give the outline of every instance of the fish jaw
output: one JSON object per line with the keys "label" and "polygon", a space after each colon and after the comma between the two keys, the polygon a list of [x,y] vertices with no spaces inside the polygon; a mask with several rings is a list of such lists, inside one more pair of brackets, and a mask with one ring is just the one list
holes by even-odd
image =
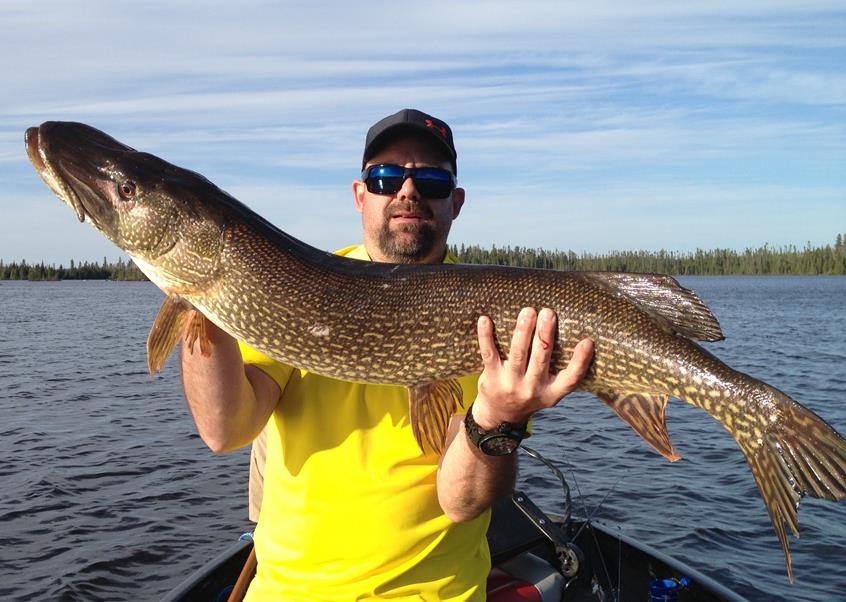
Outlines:
{"label": "fish jaw", "polygon": [[25,134],[25,144],[29,158],[37,172],[53,192],[74,211],[80,221],[86,221],[117,245],[122,248],[120,233],[120,212],[125,208],[115,192],[115,172],[113,168],[116,158],[136,151],[94,128],[81,123],[48,121],[37,127],[30,127]]}
{"label": "fish jaw", "polygon": [[68,205],[76,214],[80,222],[84,222],[87,214],[80,198],[51,165],[47,159],[46,154],[40,143],[40,127],[31,127],[26,130],[25,137],[25,143],[28,156],[36,171],[42,179],[61,201]]}

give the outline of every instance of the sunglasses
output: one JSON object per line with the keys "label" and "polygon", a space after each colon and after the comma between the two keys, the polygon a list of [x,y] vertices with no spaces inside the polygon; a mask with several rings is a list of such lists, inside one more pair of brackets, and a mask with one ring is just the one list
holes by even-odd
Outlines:
{"label": "sunglasses", "polygon": [[421,196],[425,198],[436,199],[447,198],[456,186],[453,175],[447,169],[431,167],[408,168],[393,164],[378,164],[367,167],[362,173],[362,179],[370,193],[381,195],[393,195],[401,189],[406,179],[410,177]]}

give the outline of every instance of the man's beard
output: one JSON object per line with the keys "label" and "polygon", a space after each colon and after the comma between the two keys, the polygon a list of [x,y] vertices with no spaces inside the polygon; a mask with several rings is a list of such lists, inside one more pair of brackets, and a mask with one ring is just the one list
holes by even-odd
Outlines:
{"label": "man's beard", "polygon": [[[390,223],[387,219],[381,227],[378,240],[379,248],[386,258],[397,263],[415,263],[429,256],[433,250],[436,240],[436,230],[433,224],[425,222],[412,224],[403,224],[396,233],[390,230]],[[399,236],[411,234],[414,236]]]}

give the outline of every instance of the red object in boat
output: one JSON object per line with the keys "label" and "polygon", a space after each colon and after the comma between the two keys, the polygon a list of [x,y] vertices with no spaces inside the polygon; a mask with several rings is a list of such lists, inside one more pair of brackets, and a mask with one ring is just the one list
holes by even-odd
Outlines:
{"label": "red object in boat", "polygon": [[493,567],[487,581],[487,602],[543,602],[560,600],[563,588],[563,577],[548,563],[536,556],[527,553],[521,555],[502,564],[502,568]]}

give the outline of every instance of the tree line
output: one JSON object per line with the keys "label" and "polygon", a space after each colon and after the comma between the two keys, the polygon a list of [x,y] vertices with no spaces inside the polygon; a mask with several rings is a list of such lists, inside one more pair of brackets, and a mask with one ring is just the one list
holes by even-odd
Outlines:
{"label": "tree line", "polygon": [[792,245],[775,249],[768,245],[739,251],[729,249],[697,250],[692,252],[654,251],[622,251],[603,254],[577,253],[572,251],[550,250],[516,246],[483,248],[477,245],[454,245],[449,248],[464,263],[485,264],[565,270],[585,270],[660,273],[680,275],[846,275],[846,234],[837,234],[833,245],[814,247],[808,243],[802,250]]}
{"label": "tree line", "polygon": [[[807,244],[802,250],[792,245],[776,249],[766,244],[756,249],[748,248],[741,252],[729,249],[697,250],[692,252],[654,251],[623,251],[604,254],[576,253],[572,251],[552,250],[515,246],[482,248],[478,245],[453,245],[449,248],[463,263],[484,264],[564,270],[586,270],[661,273],[677,275],[846,275],[846,234],[837,234],[834,244],[817,247]],[[69,267],[21,262],[5,263],[0,259],[0,280],[148,280],[133,262],[120,259],[110,263],[104,256],[103,263],[70,261]]]}
{"label": "tree line", "polygon": [[0,259],[0,280],[56,281],[61,280],[105,280],[140,281],[148,279],[132,261],[124,261],[121,257],[115,262],[109,262],[105,256],[102,263],[84,261],[79,263],[71,258],[69,267],[50,265],[44,263],[30,264],[23,260],[19,262],[5,263]]}

